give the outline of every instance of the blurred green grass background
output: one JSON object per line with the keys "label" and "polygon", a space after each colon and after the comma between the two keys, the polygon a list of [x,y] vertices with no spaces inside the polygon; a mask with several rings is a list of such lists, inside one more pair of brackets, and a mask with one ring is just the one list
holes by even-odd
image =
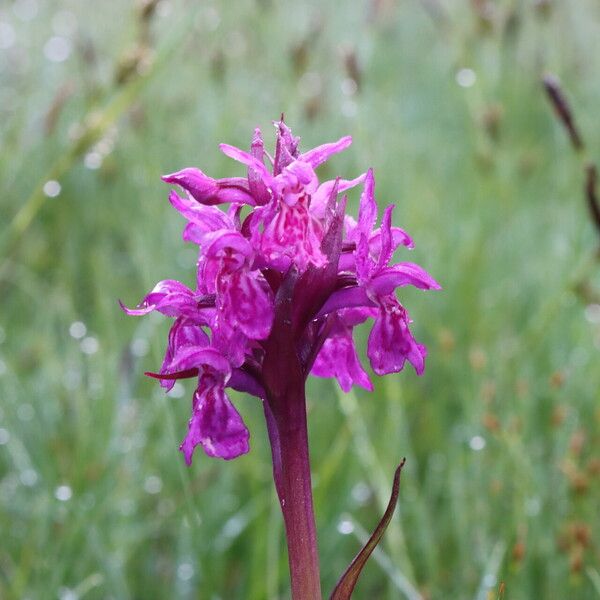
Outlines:
{"label": "blurred green grass background", "polygon": [[228,464],[197,454],[189,470],[177,450],[188,420],[192,383],[166,397],[142,372],[160,366],[169,323],[161,318],[128,319],[118,310],[117,297],[132,305],[161,278],[193,282],[195,252],[180,241],[182,220],[169,205],[159,175],[193,165],[216,177],[237,173],[238,167],[217,151],[219,141],[247,147],[255,125],[270,139],[270,122],[282,112],[306,148],[351,133],[355,144],[323,168],[323,176],[353,176],[373,165],[380,204],[396,202],[395,220],[413,235],[417,247],[408,258],[423,265],[444,285],[441,294],[401,291],[418,339],[426,343],[430,354],[423,378],[409,371],[377,381],[375,393],[340,394],[334,382],[313,379],[309,385],[311,439],[323,585],[329,591],[386,505],[395,464],[406,455],[399,508],[382,546],[365,570],[356,598],[488,599],[503,596],[512,599],[600,598],[599,435],[600,270],[597,259],[598,236],[584,208],[582,165],[544,98],[539,79],[547,70],[561,76],[592,157],[600,158],[600,8],[594,0],[529,1],[369,0],[344,3],[258,1],[133,3],[114,0],[7,0],[0,5],[0,599],[274,599],[288,597],[287,560],[278,505],[272,488],[269,450],[259,402],[239,395],[234,398],[252,433],[252,453]]}

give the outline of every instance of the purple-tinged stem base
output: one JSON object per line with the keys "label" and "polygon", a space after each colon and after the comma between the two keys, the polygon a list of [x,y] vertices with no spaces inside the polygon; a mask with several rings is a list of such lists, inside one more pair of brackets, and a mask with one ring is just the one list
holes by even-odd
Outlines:
{"label": "purple-tinged stem base", "polygon": [[272,399],[264,403],[265,413],[273,457],[273,476],[284,519],[288,551],[292,596],[292,600],[321,600],[321,593],[316,529],[313,507],[306,412],[304,389],[298,392],[300,397],[283,401]]}

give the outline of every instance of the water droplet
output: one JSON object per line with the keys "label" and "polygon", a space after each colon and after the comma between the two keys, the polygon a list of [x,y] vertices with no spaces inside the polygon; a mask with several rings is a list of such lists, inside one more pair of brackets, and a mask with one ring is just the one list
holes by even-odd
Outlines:
{"label": "water droplet", "polygon": [[99,347],[99,341],[94,337],[90,336],[83,339],[80,346],[82,352],[88,355],[93,355],[98,351]]}
{"label": "water droplet", "polygon": [[87,332],[87,327],[82,321],[76,321],[71,324],[69,328],[69,332],[72,337],[76,339],[80,339],[84,337]]}
{"label": "water droplet", "polygon": [[38,475],[36,471],[32,469],[27,469],[22,471],[20,475],[20,480],[23,485],[28,487],[32,487],[37,483],[38,479]]}
{"label": "water droplet", "polygon": [[96,170],[100,168],[102,164],[103,157],[99,152],[93,151],[87,153],[84,158],[84,163],[85,167],[91,170]]}
{"label": "water droplet", "polygon": [[62,502],[65,502],[71,499],[72,495],[72,489],[67,485],[61,485],[56,488],[54,494],[56,499]]}
{"label": "water droplet", "polygon": [[72,48],[72,44],[67,38],[60,36],[53,36],[48,40],[44,46],[44,54],[48,60],[58,63],[64,62],[70,56]]}
{"label": "water droplet", "polygon": [[152,494],[158,494],[162,489],[162,480],[157,476],[154,475],[147,477],[144,483],[144,489],[147,493]]}
{"label": "water droplet", "polygon": [[194,569],[192,564],[186,562],[179,565],[177,569],[177,577],[183,581],[188,581],[193,577],[194,573]]}
{"label": "water droplet", "polygon": [[483,586],[488,589],[493,588],[496,584],[497,580],[495,575],[490,573],[488,573],[484,575],[483,580]]}
{"label": "water droplet", "polygon": [[353,524],[350,520],[346,519],[342,519],[338,524],[337,528],[339,533],[343,535],[348,535],[354,532],[354,526]]}
{"label": "water droplet", "polygon": [[472,69],[468,68],[461,68],[456,74],[456,81],[458,85],[464,88],[470,88],[475,84],[476,80],[476,74]]}
{"label": "water droplet", "polygon": [[480,451],[484,449],[486,445],[486,443],[485,439],[481,436],[477,435],[477,436],[472,437],[469,442],[469,445],[472,450],[476,451]]}
{"label": "water droplet", "polygon": [[6,445],[10,440],[10,435],[8,431],[9,430],[3,429],[5,428],[0,428],[0,445]]}
{"label": "water droplet", "polygon": [[15,43],[16,39],[16,34],[14,29],[9,23],[0,22],[0,49],[7,49],[11,47]]}
{"label": "water droplet", "polygon": [[362,505],[368,502],[372,495],[371,488],[364,482],[358,482],[352,489],[351,493],[352,497],[358,504]]}
{"label": "water droplet", "polygon": [[60,194],[61,190],[61,186],[59,182],[55,180],[49,180],[44,184],[43,189],[44,194],[48,197],[52,198],[56,197]]}

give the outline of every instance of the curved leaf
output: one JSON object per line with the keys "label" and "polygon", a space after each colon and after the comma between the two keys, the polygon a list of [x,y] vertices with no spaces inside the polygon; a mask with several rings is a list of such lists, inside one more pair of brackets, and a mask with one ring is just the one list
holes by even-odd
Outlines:
{"label": "curved leaf", "polygon": [[362,570],[370,556],[380,541],[393,515],[398,500],[401,471],[406,461],[405,457],[396,469],[392,489],[391,497],[385,512],[372,535],[364,546],[356,556],[339,580],[329,599],[331,600],[349,600],[355,587]]}

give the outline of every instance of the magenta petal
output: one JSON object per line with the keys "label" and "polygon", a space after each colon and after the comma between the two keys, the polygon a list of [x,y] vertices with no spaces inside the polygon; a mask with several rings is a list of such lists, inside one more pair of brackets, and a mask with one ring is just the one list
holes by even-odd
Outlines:
{"label": "magenta petal", "polygon": [[168,183],[178,185],[200,202],[204,199],[209,198],[217,194],[219,187],[215,179],[204,174],[200,169],[194,168],[186,168],[177,172],[162,176],[162,180]]}
{"label": "magenta petal", "polygon": [[441,286],[421,267],[414,263],[405,262],[393,265],[382,270],[374,276],[368,286],[370,291],[376,295],[381,296],[391,294],[395,288],[403,286],[410,285],[426,290],[430,289],[435,290],[440,290]]}
{"label": "magenta petal", "polygon": [[348,393],[353,385],[358,385],[370,391],[374,390],[372,384],[367,374],[360,363],[352,337],[352,330],[349,328],[342,332],[334,334],[325,341],[316,359],[311,371],[312,374],[321,377],[336,377],[343,391]]}
{"label": "magenta petal", "polygon": [[169,196],[169,202],[189,221],[205,232],[210,232],[220,229],[233,228],[233,223],[230,217],[216,206],[204,205],[187,198],[182,198],[173,190]]}
{"label": "magenta petal", "polygon": [[225,322],[228,328],[239,328],[244,335],[253,340],[259,340],[264,339],[269,335],[273,321],[274,309],[272,296],[267,285],[259,271],[250,272],[244,269],[240,269],[228,274],[223,274],[217,284],[219,303],[219,318]]}
{"label": "magenta petal", "polygon": [[[161,369],[161,374],[165,375],[185,369],[180,367],[173,368],[182,354],[193,349],[197,349],[208,346],[209,342],[209,338],[200,326],[186,318],[179,317],[173,324],[169,332],[167,348]],[[164,389],[171,390],[176,380],[164,379],[159,382]]]}
{"label": "magenta petal", "polygon": [[[261,174],[254,169],[250,167],[248,169],[248,182],[251,194],[253,195],[257,205],[264,205],[270,200],[270,194],[261,176]],[[264,158],[265,154],[263,138],[260,129],[256,128],[251,145],[251,154],[255,159],[264,164]]]}
{"label": "magenta petal", "polygon": [[262,162],[249,153],[227,144],[220,144],[221,151],[227,156],[241,163],[254,170],[260,176],[267,187],[270,187],[272,182],[273,177]]}
{"label": "magenta petal", "polygon": [[310,164],[314,169],[326,161],[334,154],[341,152],[350,146],[352,142],[351,136],[345,136],[335,142],[323,144],[300,155],[299,159]]}
{"label": "magenta petal", "polygon": [[249,190],[247,181],[242,178],[229,178],[216,180],[204,174],[201,170],[194,168],[187,168],[180,171],[162,177],[163,181],[177,185],[189,193],[194,200],[205,205],[212,205],[230,202],[245,204],[255,204]]}
{"label": "magenta petal", "polygon": [[325,217],[328,200],[337,183],[337,194],[342,193],[358,185],[364,181],[366,174],[363,174],[352,180],[347,180],[341,179],[328,181],[321,184],[311,198],[310,210],[312,215],[321,219]]}
{"label": "magenta petal", "polygon": [[335,311],[343,308],[369,306],[375,306],[374,302],[368,296],[366,291],[363,287],[353,286],[338,290],[332,294],[319,311],[317,317],[323,316]]}
{"label": "magenta petal", "polygon": [[184,454],[187,465],[191,464],[194,450],[197,445],[201,445],[208,456],[219,457],[228,460],[233,459],[249,451],[249,432],[240,415],[231,402],[224,390],[222,383],[210,373],[202,373],[199,378],[199,384],[193,399],[192,417],[188,425],[188,432],[180,448]]}
{"label": "magenta petal", "polygon": [[359,208],[358,221],[355,236],[352,241],[357,241],[363,235],[370,237],[373,229],[377,220],[377,206],[374,195],[375,187],[375,183],[373,169],[369,169],[365,177],[363,193],[361,195]]}
{"label": "magenta petal", "polygon": [[189,288],[175,280],[163,280],[157,284],[135,309],[130,309],[120,303],[122,309],[129,315],[139,316],[147,314],[155,310],[169,316],[179,317],[180,316],[186,316],[200,318],[200,314],[194,294]]}
{"label": "magenta petal", "polygon": [[417,343],[410,332],[408,316],[405,310],[393,296],[381,300],[379,315],[376,319],[369,337],[367,353],[372,367],[376,374],[383,375],[401,371],[407,359],[413,366],[417,374],[422,375],[424,368],[424,361],[426,354],[425,347]]}

